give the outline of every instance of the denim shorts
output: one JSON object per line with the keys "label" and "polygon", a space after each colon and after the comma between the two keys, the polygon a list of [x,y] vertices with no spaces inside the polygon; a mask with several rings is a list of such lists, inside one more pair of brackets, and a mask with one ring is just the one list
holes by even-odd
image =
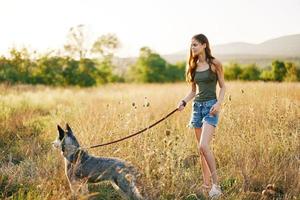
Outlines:
{"label": "denim shorts", "polygon": [[190,122],[189,121],[188,127],[193,128],[201,128],[204,122],[205,122],[215,127],[216,127],[217,123],[218,123],[219,113],[218,113],[214,115],[209,114],[209,112],[211,108],[217,101],[216,99],[212,99],[214,100],[210,100],[202,102],[194,101],[192,105],[192,110]]}

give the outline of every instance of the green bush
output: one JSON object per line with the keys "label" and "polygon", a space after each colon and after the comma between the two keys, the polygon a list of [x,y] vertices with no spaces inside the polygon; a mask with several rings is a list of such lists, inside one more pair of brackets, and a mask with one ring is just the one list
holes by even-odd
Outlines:
{"label": "green bush", "polygon": [[247,66],[246,67],[242,69],[242,72],[239,77],[241,78],[239,79],[246,80],[259,80],[260,76],[260,71],[258,67],[254,64]]}
{"label": "green bush", "polygon": [[224,76],[226,80],[235,80],[240,79],[240,75],[242,74],[242,70],[239,64],[235,63],[230,63],[229,65],[224,67]]}

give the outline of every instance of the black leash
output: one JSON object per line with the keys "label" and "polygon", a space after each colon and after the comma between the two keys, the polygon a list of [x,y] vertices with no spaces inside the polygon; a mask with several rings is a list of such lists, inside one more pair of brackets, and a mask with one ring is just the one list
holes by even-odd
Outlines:
{"label": "black leash", "polygon": [[178,108],[175,109],[164,117],[151,125],[137,132],[122,138],[117,140],[105,143],[92,146],[86,148],[84,149],[89,149],[99,147],[106,146],[112,144],[117,143],[119,142],[127,139],[142,133],[158,124],[159,123],[166,119],[178,110]]}

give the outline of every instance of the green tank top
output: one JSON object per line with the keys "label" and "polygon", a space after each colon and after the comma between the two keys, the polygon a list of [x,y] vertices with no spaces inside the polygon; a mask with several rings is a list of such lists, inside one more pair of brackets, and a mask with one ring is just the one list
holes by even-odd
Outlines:
{"label": "green tank top", "polygon": [[216,99],[216,93],[217,75],[211,69],[210,65],[209,67],[210,68],[204,71],[196,71],[194,77],[194,81],[198,87],[198,92],[195,97],[195,101],[201,102],[210,100],[215,99]]}

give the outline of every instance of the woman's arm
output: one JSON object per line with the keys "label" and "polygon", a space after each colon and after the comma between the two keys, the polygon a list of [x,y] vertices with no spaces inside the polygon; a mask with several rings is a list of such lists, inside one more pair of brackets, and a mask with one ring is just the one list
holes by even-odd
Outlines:
{"label": "woman's arm", "polygon": [[216,70],[218,78],[218,82],[220,89],[218,97],[218,101],[217,102],[221,105],[224,99],[226,88],[225,84],[224,75],[223,67],[221,63],[222,62],[220,62],[216,60],[216,64],[218,65],[218,69]]}
{"label": "woman's arm", "polygon": [[211,114],[215,114],[220,111],[221,105],[224,99],[226,89],[224,77],[224,73],[222,64],[218,60],[214,59],[214,64],[216,67],[216,71],[218,78],[218,84],[220,88],[219,94],[218,97],[217,103],[213,106],[212,107],[210,111]]}
{"label": "woman's arm", "polygon": [[196,85],[193,81],[191,84],[191,89],[189,93],[180,101],[178,105],[178,109],[179,111],[183,110],[183,107],[184,109],[186,103],[187,103],[192,99],[195,97],[196,93]]}
{"label": "woman's arm", "polygon": [[195,97],[196,93],[196,85],[193,81],[191,84],[191,91],[181,100],[183,100],[187,103],[188,102]]}

